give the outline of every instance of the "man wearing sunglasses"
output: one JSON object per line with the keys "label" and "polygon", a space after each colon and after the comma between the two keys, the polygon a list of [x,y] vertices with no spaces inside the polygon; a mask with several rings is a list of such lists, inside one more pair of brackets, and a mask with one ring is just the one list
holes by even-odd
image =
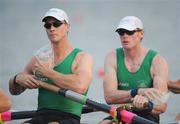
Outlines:
{"label": "man wearing sunglasses", "polygon": [[[16,95],[22,93],[26,89],[32,89],[39,88],[38,101],[38,112],[37,116],[28,121],[24,122],[24,124],[80,124],[80,120],[82,108],[82,105],[78,103],[72,101],[42,88],[40,86],[39,80],[43,81],[43,82],[58,86],[58,87],[74,91],[81,94],[86,94],[89,86],[92,79],[92,58],[88,53],[83,51],[78,48],[74,48],[71,44],[68,39],[68,34],[70,26],[67,14],[62,10],[55,8],[51,8],[45,15],[42,20],[48,37],[50,41],[53,54],[53,64],[42,60],[35,56],[30,61],[25,68],[23,72],[17,74],[10,79],[9,84],[11,94]],[[33,73],[36,72],[41,73],[42,77],[35,74]]]}
{"label": "man wearing sunglasses", "polygon": [[[131,103],[139,110],[144,109],[144,105],[148,104],[148,108],[143,111],[132,111],[136,114],[152,121],[159,123],[159,114],[165,112],[167,106],[166,101],[159,102],[157,106],[153,100],[160,98],[164,98],[164,93],[167,93],[168,66],[164,58],[159,55],[158,53],[153,50],[144,47],[141,42],[142,42],[144,35],[143,25],[140,19],[134,16],[125,16],[120,22],[116,30],[119,36],[121,42],[122,48],[118,48],[108,53],[105,59],[104,70],[105,70],[104,85],[104,94],[105,99],[108,104],[117,104]],[[100,123],[102,124],[117,123],[113,122],[111,117],[107,117]]]}

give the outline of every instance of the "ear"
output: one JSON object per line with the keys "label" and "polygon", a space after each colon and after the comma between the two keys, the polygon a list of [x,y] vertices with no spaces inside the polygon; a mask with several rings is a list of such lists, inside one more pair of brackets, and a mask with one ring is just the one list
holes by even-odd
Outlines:
{"label": "ear", "polygon": [[144,35],[144,30],[143,30],[140,32],[143,37]]}
{"label": "ear", "polygon": [[69,32],[70,28],[70,24],[67,24],[67,32]]}
{"label": "ear", "polygon": [[144,36],[144,30],[141,30],[143,31],[139,31],[141,32],[139,33],[141,37],[142,40]]}

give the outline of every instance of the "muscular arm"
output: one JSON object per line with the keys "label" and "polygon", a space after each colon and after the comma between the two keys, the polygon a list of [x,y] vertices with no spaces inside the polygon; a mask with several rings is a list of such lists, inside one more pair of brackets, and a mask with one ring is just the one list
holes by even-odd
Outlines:
{"label": "muscular arm", "polygon": [[[152,93],[153,90],[156,90],[161,93],[167,93],[168,89],[167,90],[168,74],[168,66],[166,62],[161,56],[157,55],[153,60],[152,65],[151,72],[153,79],[153,88],[141,89],[139,89],[138,94],[139,94],[143,95],[148,96],[149,93]],[[153,110],[152,113],[157,114],[165,112],[165,111],[167,107],[167,103],[162,103],[164,104],[156,105],[155,105]]]}
{"label": "muscular arm", "polygon": [[104,67],[105,71],[104,84],[103,82],[104,86],[104,91],[105,99],[108,104],[117,104],[122,103],[130,99],[131,98],[130,91],[128,91],[118,90],[118,85],[116,69],[117,69],[116,62],[116,53],[117,52],[113,51],[111,52],[106,56],[105,61]]}
{"label": "muscular arm", "polygon": [[92,79],[92,60],[91,56],[87,53],[83,52],[79,53],[75,58],[75,59],[73,63],[72,69],[73,73],[71,74],[63,74],[56,71],[52,69],[48,68],[41,67],[39,66],[44,66],[39,63],[39,65],[37,65],[37,70],[38,70],[43,73],[43,75],[47,77],[53,81],[56,85],[62,88],[68,89],[74,91],[78,93],[85,93],[87,90]]}
{"label": "muscular arm", "polygon": [[40,87],[39,86],[39,84],[35,78],[33,74],[33,67],[34,69],[33,65],[35,62],[35,58],[33,57],[29,63],[27,65],[23,71],[23,72],[17,74],[16,79],[16,83],[15,85],[14,80],[15,76],[11,77],[9,81],[9,90],[12,95],[18,95],[22,93],[24,91],[25,91],[26,88],[31,89]]}
{"label": "muscular arm", "polygon": [[11,105],[11,103],[8,97],[7,98],[1,89],[0,90],[0,113],[6,111],[10,109]]}

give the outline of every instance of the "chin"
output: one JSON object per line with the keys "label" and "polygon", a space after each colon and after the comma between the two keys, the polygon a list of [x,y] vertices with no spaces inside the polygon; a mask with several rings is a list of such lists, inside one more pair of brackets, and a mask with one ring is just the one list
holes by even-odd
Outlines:
{"label": "chin", "polygon": [[59,41],[55,38],[50,38],[51,43],[57,43]]}
{"label": "chin", "polygon": [[127,45],[123,45],[123,48],[127,50],[131,50],[132,48],[131,47]]}

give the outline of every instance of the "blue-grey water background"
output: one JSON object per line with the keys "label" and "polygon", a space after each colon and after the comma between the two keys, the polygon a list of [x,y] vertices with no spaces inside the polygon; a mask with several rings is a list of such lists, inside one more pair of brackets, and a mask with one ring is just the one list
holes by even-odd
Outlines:
{"label": "blue-grey water background", "polygon": [[[20,95],[18,96],[11,96],[8,90],[8,81],[10,77],[22,70],[32,56],[40,47],[49,42],[41,20],[44,14],[49,8],[56,7],[65,10],[68,14],[70,20],[71,28],[69,35],[69,40],[75,47],[79,47],[88,52],[92,55],[94,60],[93,79],[88,95],[92,99],[104,103],[102,84],[102,78],[98,76],[98,70],[102,69],[105,55],[111,50],[121,46],[118,35],[115,33],[115,29],[122,17],[129,15],[134,15],[139,17],[143,21],[145,29],[145,37],[143,41],[144,45],[157,51],[166,59],[169,65],[169,79],[176,79],[180,78],[180,11],[180,0],[0,0],[0,86],[11,99],[13,104],[12,107],[13,110],[29,110],[36,109],[37,103],[37,90],[28,90]],[[180,95],[177,95],[170,93],[170,97],[168,101],[168,108],[166,112],[161,115],[161,123],[172,122],[180,111]],[[95,124],[107,115],[101,112],[87,114],[82,116],[82,123]],[[12,121],[7,124],[17,124],[21,121]]]}

